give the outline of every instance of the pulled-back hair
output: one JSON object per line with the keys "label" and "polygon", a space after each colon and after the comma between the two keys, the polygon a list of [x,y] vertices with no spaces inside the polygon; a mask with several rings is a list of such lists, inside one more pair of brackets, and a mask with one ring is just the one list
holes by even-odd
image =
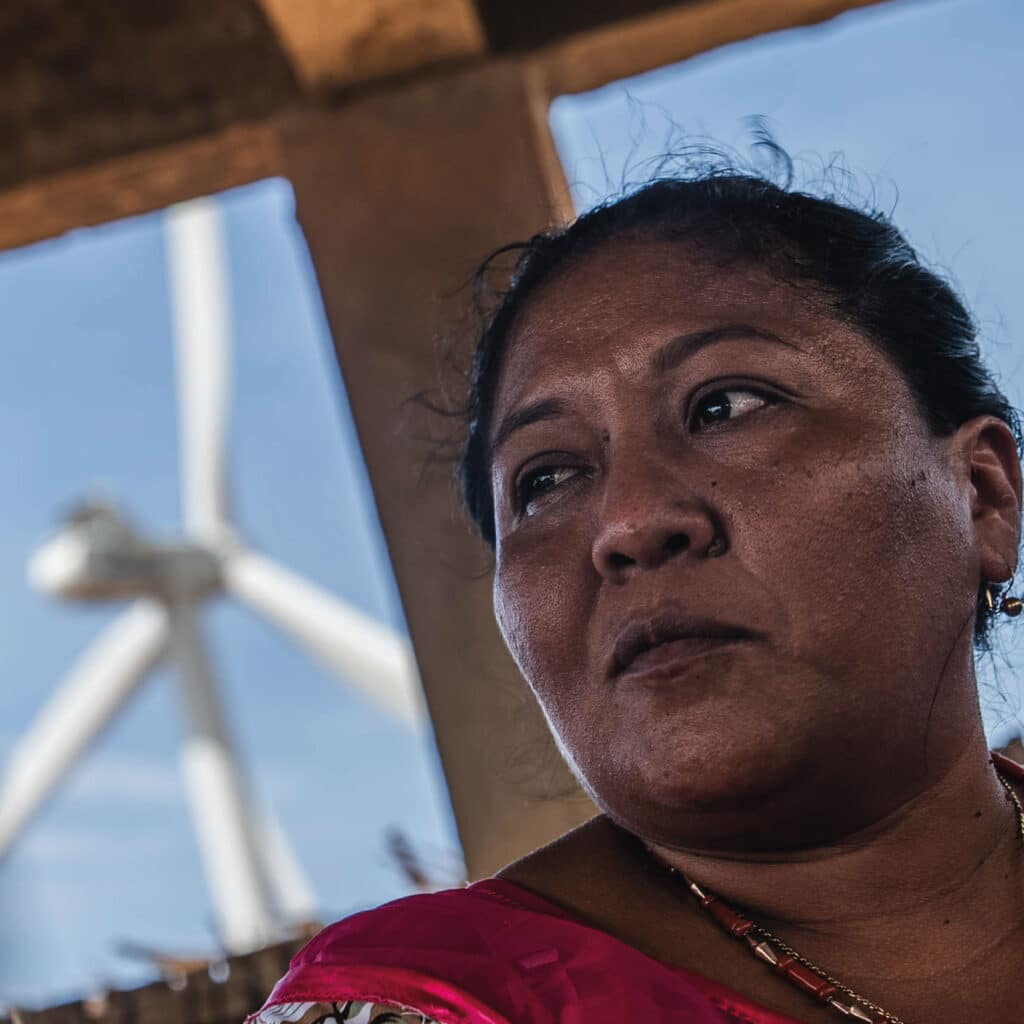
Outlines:
{"label": "pulled-back hair", "polygon": [[[717,265],[744,264],[765,267],[775,278],[801,286],[888,355],[903,375],[933,433],[946,437],[971,418],[990,414],[1008,424],[1021,451],[1021,432],[1017,414],[982,359],[973,318],[950,284],[925,264],[885,213],[791,189],[792,164],[776,146],[772,156],[786,168],[783,183],[723,160],[684,174],[658,178],[622,197],[595,207],[565,227],[534,235],[529,241],[505,246],[490,256],[477,273],[478,296],[491,278],[496,258],[510,253],[518,257],[497,304],[483,314],[483,324],[473,363],[469,396],[469,430],[459,470],[467,510],[490,546],[496,539],[488,460],[488,436],[505,346],[517,316],[536,290],[596,248],[620,239],[683,242]],[[979,593],[975,641],[984,646],[992,616],[983,598],[985,580]]]}

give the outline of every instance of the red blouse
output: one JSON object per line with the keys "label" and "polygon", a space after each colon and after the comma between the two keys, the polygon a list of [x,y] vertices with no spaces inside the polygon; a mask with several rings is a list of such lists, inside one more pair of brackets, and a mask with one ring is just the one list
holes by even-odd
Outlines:
{"label": "red blouse", "polygon": [[408,897],[354,916],[326,928],[299,953],[259,1014],[250,1017],[250,1024],[279,1024],[286,1021],[311,1022],[435,1021],[439,1024],[623,1024],[636,1021],[692,1024],[799,1024],[693,972],[657,961],[513,883],[491,878],[460,889]]}

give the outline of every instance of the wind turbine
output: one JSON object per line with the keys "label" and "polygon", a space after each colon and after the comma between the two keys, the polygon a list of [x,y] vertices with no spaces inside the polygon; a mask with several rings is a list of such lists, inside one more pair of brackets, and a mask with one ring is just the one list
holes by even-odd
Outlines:
{"label": "wind turbine", "polygon": [[31,818],[52,795],[157,664],[168,659],[177,667],[186,731],[181,757],[183,780],[223,946],[229,954],[259,948],[316,915],[312,892],[276,820],[254,808],[233,744],[200,626],[201,603],[222,592],[245,603],[290,635],[343,680],[405,722],[417,722],[425,712],[411,647],[405,637],[245,545],[230,521],[226,481],[226,432],[231,330],[222,229],[215,201],[204,198],[170,208],[165,219],[175,333],[180,420],[184,537],[161,540],[142,535],[111,502],[83,503],[29,561],[29,580],[43,591],[74,601],[131,600],[131,604],[83,654],[13,750],[0,786],[0,859],[12,848]]}

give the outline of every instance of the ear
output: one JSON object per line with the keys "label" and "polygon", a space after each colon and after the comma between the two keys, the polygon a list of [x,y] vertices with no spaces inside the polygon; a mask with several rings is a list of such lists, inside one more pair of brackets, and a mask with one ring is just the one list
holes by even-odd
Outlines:
{"label": "ear", "polygon": [[1022,482],[1021,466],[1013,433],[1003,421],[993,416],[982,416],[962,424],[955,436],[959,442],[955,447],[960,457],[969,482],[972,517],[979,556],[979,568],[982,581],[1005,582],[1016,571],[1021,525]]}

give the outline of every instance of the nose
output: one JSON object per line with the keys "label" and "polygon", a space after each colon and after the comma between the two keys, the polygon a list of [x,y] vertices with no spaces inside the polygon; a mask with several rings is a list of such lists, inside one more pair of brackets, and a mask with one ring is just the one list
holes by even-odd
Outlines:
{"label": "nose", "polygon": [[607,477],[601,518],[592,544],[592,561],[598,572],[611,582],[623,582],[640,571],[656,569],[673,558],[686,555],[698,559],[715,556],[724,552],[725,540],[712,509],[689,488],[680,487],[679,481],[662,466],[647,463]]}

